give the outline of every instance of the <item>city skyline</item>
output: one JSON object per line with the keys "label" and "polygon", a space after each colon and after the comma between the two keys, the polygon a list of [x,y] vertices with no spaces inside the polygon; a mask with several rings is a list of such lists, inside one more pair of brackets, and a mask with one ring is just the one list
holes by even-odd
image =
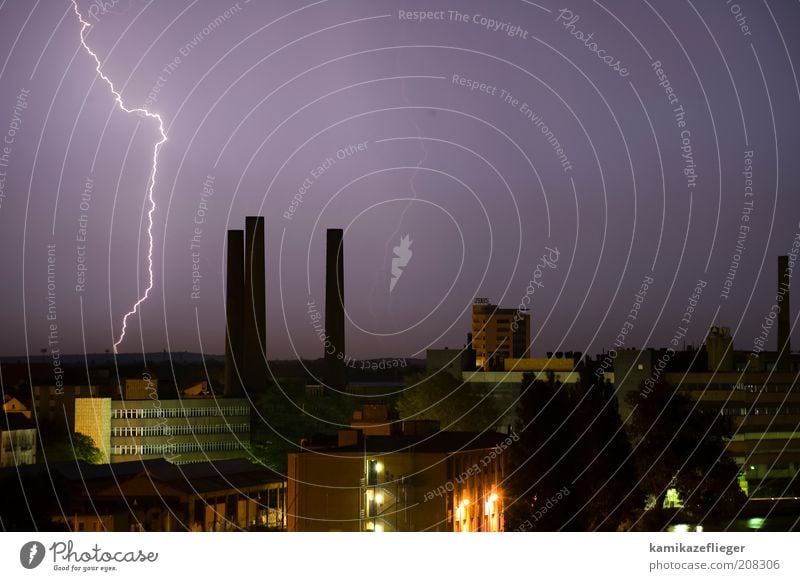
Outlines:
{"label": "city skyline", "polygon": [[[791,542],[761,550],[746,532],[791,532],[800,529],[800,310],[791,291],[800,259],[800,74],[800,3],[674,0],[578,0],[566,6],[543,1],[241,0],[64,0],[0,3],[0,328],[0,487],[0,531],[25,533],[18,563],[27,570],[52,560],[56,572],[111,554],[111,546],[73,553],[73,540],[46,545],[28,532],[78,533],[210,531],[390,533],[633,532],[648,533],[649,551],[591,557],[607,536],[569,546],[594,567],[624,571],[771,569],[790,574]],[[490,555],[467,550],[468,576],[504,575],[522,554],[526,573],[547,575],[545,563],[508,534]],[[415,535],[380,535],[393,541],[367,553],[423,555],[432,546]],[[284,562],[309,553],[283,551],[281,534],[257,550],[243,542],[238,565],[269,548]],[[672,533],[703,532],[703,556],[687,556]],[[526,537],[567,573],[571,559],[550,555],[547,536]]]}
{"label": "city skyline", "polygon": [[[314,358],[323,349],[307,313],[308,302],[323,305],[324,229],[345,230],[348,354],[356,358],[424,356],[426,347],[461,346],[475,296],[510,309],[530,298],[532,350],[600,353],[611,346],[644,281],[652,279],[629,345],[668,345],[698,282],[706,283],[685,339],[699,345],[712,324],[730,326],[737,348],[751,346],[774,300],[773,257],[790,254],[799,231],[798,170],[783,153],[798,149],[791,123],[800,93],[791,73],[792,40],[786,34],[799,15],[784,5],[737,15],[728,6],[685,7],[687,19],[645,2],[619,11],[590,2],[564,9],[529,3],[440,5],[429,8],[399,7],[389,2],[262,6],[242,1],[229,7],[129,2],[77,3],[89,27],[84,38],[129,109],[144,107],[162,118],[168,139],[161,146],[153,190],[153,289],[134,315],[119,352],[172,350],[223,354],[225,233],[249,215],[265,216],[267,321],[266,343],[269,359]],[[11,50],[12,34],[2,35],[8,45],[0,99],[9,151],[4,152],[2,202],[3,271],[8,273],[0,353],[17,356],[47,348],[53,308],[61,353],[104,352],[120,338],[123,318],[147,288],[148,175],[159,134],[153,119],[121,111],[81,42],[81,23],[67,1],[62,12],[6,7],[3,27],[24,43]],[[558,249],[559,265],[545,269],[534,293],[527,293],[545,248]],[[404,239],[414,241],[399,279],[392,264]],[[156,37],[153,23],[176,21]],[[20,52],[25,43],[39,43],[39,51]]]}

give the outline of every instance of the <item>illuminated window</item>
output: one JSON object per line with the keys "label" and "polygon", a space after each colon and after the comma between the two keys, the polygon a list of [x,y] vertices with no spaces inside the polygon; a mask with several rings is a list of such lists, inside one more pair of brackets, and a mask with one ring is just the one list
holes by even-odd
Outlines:
{"label": "illuminated window", "polygon": [[663,505],[664,508],[680,508],[683,506],[683,502],[680,497],[676,488],[669,488],[666,494]]}

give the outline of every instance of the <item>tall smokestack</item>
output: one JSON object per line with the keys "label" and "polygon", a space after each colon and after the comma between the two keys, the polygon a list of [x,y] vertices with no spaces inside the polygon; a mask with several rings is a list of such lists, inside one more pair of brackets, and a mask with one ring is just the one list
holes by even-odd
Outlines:
{"label": "tall smokestack", "polygon": [[226,313],[226,331],[224,380],[225,384],[224,392],[227,397],[241,396],[243,392],[240,376],[244,371],[242,363],[244,303],[244,232],[240,230],[229,230],[227,234]]}
{"label": "tall smokestack", "polygon": [[777,296],[780,301],[780,310],[778,314],[778,339],[777,350],[778,356],[776,368],[780,371],[791,371],[790,320],[790,276],[788,268],[788,256],[778,256],[778,281]]}
{"label": "tall smokestack", "polygon": [[266,365],[266,347],[265,336],[266,330],[264,222],[264,217],[247,216],[245,227],[245,258],[244,285],[243,366],[244,370],[243,377],[245,390],[251,395],[265,386],[267,380]]}
{"label": "tall smokestack", "polygon": [[326,244],[326,274],[325,319],[326,335],[330,344],[325,347],[325,360],[326,386],[340,389],[346,387],[345,334],[344,288],[343,239],[343,229],[328,229]]}

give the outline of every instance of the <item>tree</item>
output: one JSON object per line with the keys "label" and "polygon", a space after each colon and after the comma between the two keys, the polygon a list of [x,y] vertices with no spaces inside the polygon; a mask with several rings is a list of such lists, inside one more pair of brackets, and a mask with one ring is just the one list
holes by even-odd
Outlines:
{"label": "tree", "polygon": [[[570,499],[574,499],[574,491],[570,488],[575,474],[569,452],[570,444],[574,441],[571,424],[568,417],[572,399],[567,387],[550,376],[547,381],[536,380],[529,374],[524,379],[521,393],[517,429],[520,440],[511,450],[511,476],[509,482],[510,499],[505,515],[507,530],[558,530],[575,515],[574,506]],[[581,525],[572,519],[576,528]]]}
{"label": "tree", "polygon": [[263,463],[274,470],[284,474],[287,468],[288,453],[298,452],[301,439],[320,434],[334,435],[342,426],[349,426],[355,405],[351,395],[324,391],[322,395],[307,395],[305,383],[300,380],[281,380],[279,386],[272,383],[254,399],[257,412],[254,416],[251,432],[251,452]]}
{"label": "tree", "polygon": [[710,513],[716,516],[735,514],[746,500],[738,485],[738,467],[726,453],[725,439],[731,435],[731,427],[727,419],[715,410],[704,409],[664,381],[659,381],[645,396],[642,390],[628,394],[629,400],[634,409],[629,430],[635,453],[637,470],[642,488],[655,500],[654,508],[656,513],[661,512],[668,488],[674,487],[684,501],[683,512],[692,519],[701,519]]}
{"label": "tree", "polygon": [[96,447],[94,440],[89,436],[75,431],[72,436],[72,449],[75,460],[82,460],[88,463],[95,464],[99,464],[103,462],[103,453]]}
{"label": "tree", "polygon": [[635,468],[617,407],[613,387],[607,382],[595,382],[590,374],[581,373],[580,382],[568,385],[555,381],[552,375],[545,381],[537,380],[532,376],[525,377],[520,400],[518,429],[520,440],[512,450],[509,489],[512,500],[506,513],[507,530],[612,530],[625,529],[643,503],[635,478]]}
{"label": "tree", "polygon": [[440,372],[431,374],[421,373],[409,376],[406,381],[407,387],[397,399],[396,409],[402,419],[420,419],[439,420],[442,430],[453,431],[482,431],[493,428],[500,418],[498,406],[492,394],[487,394],[481,386],[474,384],[461,382],[447,373]]}
{"label": "tree", "polygon": [[77,432],[70,434],[65,431],[57,436],[51,431],[47,432],[47,436],[44,440],[46,462],[73,461],[81,460],[88,463],[97,464],[103,463],[103,455],[90,436]]}

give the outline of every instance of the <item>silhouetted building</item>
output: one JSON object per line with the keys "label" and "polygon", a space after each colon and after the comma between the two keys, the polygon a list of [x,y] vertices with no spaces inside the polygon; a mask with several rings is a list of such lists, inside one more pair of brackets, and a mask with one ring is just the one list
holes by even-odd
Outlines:
{"label": "silhouetted building", "polygon": [[[495,371],[464,371],[461,376],[461,381],[477,386],[482,393],[490,394],[496,400],[498,409],[505,410],[505,415],[495,424],[498,431],[510,431],[518,422],[518,404],[522,388],[529,379],[541,381],[553,380],[559,383],[567,385],[577,384],[581,379],[579,368],[582,364],[580,353],[567,352],[566,354],[559,352],[556,357],[540,358],[513,358],[505,359],[501,368]],[[608,374],[608,379],[613,379],[613,374]]]}
{"label": "silhouetted building", "polygon": [[729,327],[712,326],[701,349],[676,350],[671,348],[653,349],[623,349],[614,353],[613,363],[615,387],[623,420],[629,417],[632,407],[628,394],[633,393],[645,398],[663,382],[695,401],[700,409],[712,414],[720,414],[730,418],[733,434],[727,446],[728,453],[740,467],[751,496],[797,496],[800,486],[797,476],[800,469],[800,389],[798,385],[799,356],[789,353],[789,289],[782,277],[787,271],[786,257],[779,257],[779,283],[775,311],[779,306],[777,341],[778,351],[767,351],[760,348],[747,351],[735,350]]}
{"label": "silhouetted building", "polygon": [[79,397],[89,397],[99,395],[101,390],[97,386],[81,385],[65,385],[58,387],[54,385],[33,385],[31,406],[34,410],[36,421],[43,422],[56,422],[67,426],[70,432],[74,430],[75,399]]}
{"label": "silhouetted building", "polygon": [[124,463],[96,465],[75,461],[27,466],[20,469],[0,469],[0,484],[6,497],[20,498],[38,491],[46,485],[47,495],[37,496],[34,511],[28,511],[23,502],[19,510],[7,503],[0,508],[0,520],[12,530],[125,531],[231,531],[286,530],[286,478],[266,468],[243,460],[225,460],[176,466],[163,460],[146,460]]}
{"label": "silhouetted building", "polygon": [[475,352],[471,347],[471,342],[462,349],[426,349],[426,372],[430,374],[435,372],[442,371],[461,381],[462,373],[470,371],[475,371],[476,363],[476,356]]}

